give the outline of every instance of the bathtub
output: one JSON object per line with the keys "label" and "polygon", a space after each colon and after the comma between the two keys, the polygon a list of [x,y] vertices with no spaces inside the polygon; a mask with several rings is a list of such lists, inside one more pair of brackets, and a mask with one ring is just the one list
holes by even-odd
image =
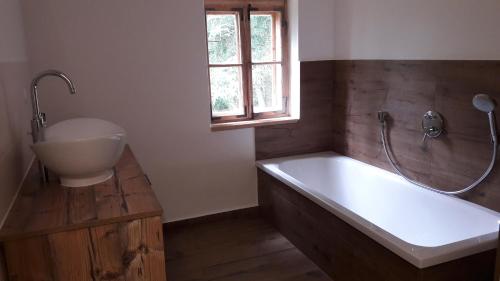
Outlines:
{"label": "bathtub", "polygon": [[317,204],[414,266],[420,269],[433,266],[497,248],[497,241],[500,217],[499,213],[469,202],[423,189],[407,182],[393,173],[332,152],[320,153],[258,161],[257,166],[263,171]]}

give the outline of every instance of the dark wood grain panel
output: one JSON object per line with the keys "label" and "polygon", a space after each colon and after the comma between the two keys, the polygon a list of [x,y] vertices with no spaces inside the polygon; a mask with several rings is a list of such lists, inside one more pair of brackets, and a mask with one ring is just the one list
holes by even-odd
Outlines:
{"label": "dark wood grain panel", "polygon": [[260,127],[255,129],[255,136],[256,156],[257,160],[297,154],[316,152],[328,150],[332,149],[333,136],[332,123],[333,114],[331,110],[333,102],[332,96],[333,92],[333,65],[329,62],[315,62],[313,63],[301,63],[301,87],[300,91],[301,101],[301,117],[298,123]]}
{"label": "dark wood grain panel", "polygon": [[[500,80],[497,75],[500,71],[500,62],[496,61],[331,61],[335,70],[334,81],[335,85],[334,96],[335,106],[333,110],[334,150],[348,156],[388,170],[392,171],[382,150],[379,134],[379,124],[375,114],[380,110],[388,111],[391,116],[389,134],[392,148],[399,164],[409,176],[429,185],[439,187],[445,190],[454,190],[468,185],[480,176],[489,163],[492,148],[490,142],[487,115],[472,107],[472,99],[475,94],[487,93],[500,102]],[[500,174],[496,168],[486,182],[463,198],[500,212],[500,191],[496,187],[500,182]],[[422,148],[421,141],[423,135],[420,125],[421,119],[426,110],[436,110],[444,116],[446,124],[446,133],[438,139],[428,141],[426,146]]]}
{"label": "dark wood grain panel", "polygon": [[393,281],[410,280],[423,281],[488,281],[492,279],[494,270],[495,250],[489,251],[420,270],[321,207],[279,181],[259,170],[259,204],[264,215],[297,247],[336,281]]}
{"label": "dark wood grain panel", "polygon": [[23,185],[4,226],[0,231],[0,240],[7,240],[16,239],[62,231],[72,230],[99,225],[121,222],[151,216],[161,216],[162,210],[149,183],[145,178],[141,169],[129,147],[127,147],[116,167],[115,176],[107,181],[87,188],[72,188],[62,187],[55,180],[46,185],[41,185],[38,179],[36,166],[31,168],[30,175]]}
{"label": "dark wood grain panel", "polygon": [[[489,163],[492,148],[490,142],[488,120],[486,115],[472,107],[472,99],[475,94],[487,93],[500,102],[500,61],[420,61],[353,60],[349,61],[326,61],[301,63],[301,120],[298,124],[255,128],[256,158],[263,159],[321,151],[331,150],[393,172],[386,158],[381,145],[377,112],[381,110],[389,112],[390,141],[396,160],[408,176],[421,182],[447,190],[454,190],[468,185],[480,176]],[[482,185],[462,198],[500,212],[500,191],[497,187],[500,183],[500,169],[496,168]],[[438,111],[445,117],[446,135],[422,145],[421,118],[428,109]]]}
{"label": "dark wood grain panel", "polygon": [[497,249],[496,267],[495,276],[495,280],[493,281],[500,281],[500,238],[498,246],[499,245]]}

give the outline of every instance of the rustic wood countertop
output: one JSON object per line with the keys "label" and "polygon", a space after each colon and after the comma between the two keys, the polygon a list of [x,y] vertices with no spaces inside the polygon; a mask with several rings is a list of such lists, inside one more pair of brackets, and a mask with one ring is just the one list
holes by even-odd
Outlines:
{"label": "rustic wood countertop", "polygon": [[95,226],[128,221],[142,218],[162,215],[162,209],[147,179],[128,145],[116,167],[115,176],[105,182],[90,187],[76,188],[63,187],[56,180],[44,185],[39,182],[37,165],[32,166],[26,179],[0,233],[0,241],[14,240],[34,236]]}

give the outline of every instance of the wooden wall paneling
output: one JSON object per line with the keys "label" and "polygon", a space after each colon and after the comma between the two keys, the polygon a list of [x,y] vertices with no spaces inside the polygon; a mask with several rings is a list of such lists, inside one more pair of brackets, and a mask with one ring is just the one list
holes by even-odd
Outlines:
{"label": "wooden wall paneling", "polygon": [[332,82],[333,70],[333,65],[329,62],[301,63],[301,87],[300,91],[301,101],[301,118],[297,123],[259,127],[255,129],[256,160],[265,159],[296,154],[318,152],[332,149],[333,135],[331,124],[333,117],[331,110],[332,106],[333,80]]}
{"label": "wooden wall paneling", "polygon": [[[499,245],[497,249],[496,267],[495,276],[495,280],[493,281],[500,281],[500,238],[498,246]],[[499,235],[500,237],[500,234]]]}
{"label": "wooden wall paneling", "polygon": [[[256,160],[314,152],[331,150],[393,172],[382,149],[377,114],[379,110],[389,111],[389,138],[395,157],[403,171],[412,178],[429,185],[449,190],[467,186],[481,175],[489,163],[492,148],[490,141],[487,115],[471,106],[474,94],[483,93],[489,94],[500,103],[500,61],[468,61],[338,60],[338,61],[301,62],[301,119],[297,124],[269,126],[255,129]],[[500,169],[496,167],[489,178],[477,188],[462,197],[467,200],[500,212],[500,189],[496,188],[500,183]],[[422,145],[421,117],[428,109],[440,112],[445,119],[446,133],[437,139],[427,141],[425,146]]]}
{"label": "wooden wall paneling", "polygon": [[[332,61],[335,70],[334,81],[335,86],[334,95],[335,106],[344,110],[334,110],[334,150],[348,156],[388,170],[392,171],[382,150],[379,135],[379,126],[376,114],[378,110],[388,111],[391,116],[389,137],[394,154],[403,170],[411,177],[432,186],[436,186],[446,190],[452,190],[469,185],[483,173],[489,163],[492,148],[490,142],[488,120],[486,114],[475,109],[472,105],[472,99],[475,94],[487,93],[500,102],[500,81],[499,77],[500,61],[356,61]],[[500,212],[500,190],[494,187],[500,183],[500,174],[496,168],[486,182],[463,198]],[[420,125],[422,115],[428,110],[439,111],[445,119],[446,133],[440,138],[428,141],[426,147],[421,146],[422,133]]]}

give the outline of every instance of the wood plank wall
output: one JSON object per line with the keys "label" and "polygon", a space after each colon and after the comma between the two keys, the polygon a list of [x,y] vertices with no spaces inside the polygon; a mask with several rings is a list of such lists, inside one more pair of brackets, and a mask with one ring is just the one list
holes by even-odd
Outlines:
{"label": "wood plank wall", "polygon": [[[332,150],[373,165],[392,171],[383,152],[380,141],[377,113],[380,109],[390,113],[390,141],[398,162],[408,175],[422,182],[448,190],[467,185],[480,176],[489,163],[491,148],[487,115],[473,108],[472,99],[476,93],[487,93],[500,102],[500,61],[406,61],[356,60],[346,61],[308,62],[301,64],[301,120],[299,124],[256,128],[256,159],[263,159],[326,150]],[[477,190],[467,194],[464,198],[500,212],[500,164],[491,175]],[[442,113],[446,124],[446,134],[438,139],[428,141],[424,147],[421,143],[423,135],[420,125],[421,118],[425,112],[432,109]]]}
{"label": "wood plank wall", "polygon": [[333,149],[333,131],[332,124],[333,114],[332,110],[333,102],[333,86],[334,65],[328,61],[323,62],[301,63],[301,87],[300,91],[301,99],[301,117],[299,123],[260,127],[255,130],[256,156],[257,160],[307,153],[326,151]]}

